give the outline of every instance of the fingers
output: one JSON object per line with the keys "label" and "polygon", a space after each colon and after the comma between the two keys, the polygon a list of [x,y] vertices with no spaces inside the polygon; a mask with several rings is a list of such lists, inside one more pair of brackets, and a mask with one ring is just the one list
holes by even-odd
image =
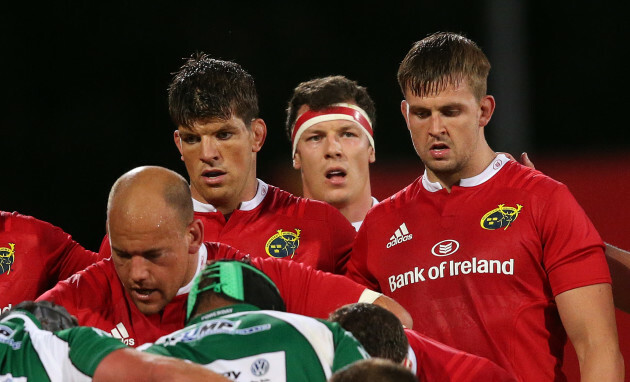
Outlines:
{"label": "fingers", "polygon": [[523,152],[520,157],[522,164],[533,169],[535,169],[534,163],[530,160],[527,153],[525,152]]}

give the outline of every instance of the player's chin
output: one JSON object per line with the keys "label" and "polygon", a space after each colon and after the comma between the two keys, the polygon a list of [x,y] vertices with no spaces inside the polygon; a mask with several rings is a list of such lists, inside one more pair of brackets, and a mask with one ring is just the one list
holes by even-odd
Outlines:
{"label": "player's chin", "polygon": [[423,161],[426,167],[435,172],[448,172],[453,170],[457,168],[457,163],[452,159],[448,158],[440,159],[435,159],[431,158]]}
{"label": "player's chin", "polygon": [[323,200],[326,202],[338,208],[342,207],[350,201],[351,197],[349,190],[345,189],[334,189],[327,191]]}
{"label": "player's chin", "polygon": [[135,304],[142,314],[146,315],[150,315],[158,313],[167,305],[167,302],[162,299],[157,300],[148,302],[146,301],[141,301],[134,299]]}

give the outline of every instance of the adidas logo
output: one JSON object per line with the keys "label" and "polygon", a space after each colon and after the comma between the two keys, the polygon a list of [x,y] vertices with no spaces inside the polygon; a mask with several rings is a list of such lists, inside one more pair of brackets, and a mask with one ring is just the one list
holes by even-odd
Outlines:
{"label": "adidas logo", "polygon": [[409,233],[405,223],[404,223],[400,225],[400,226],[390,238],[386,248],[390,248],[405,241],[411,240],[413,237],[413,235]]}
{"label": "adidas logo", "polygon": [[119,339],[124,343],[129,346],[134,346],[136,341],[132,338],[130,338],[129,334],[124,325],[121,321],[116,326],[115,328],[110,331],[112,336],[113,337]]}

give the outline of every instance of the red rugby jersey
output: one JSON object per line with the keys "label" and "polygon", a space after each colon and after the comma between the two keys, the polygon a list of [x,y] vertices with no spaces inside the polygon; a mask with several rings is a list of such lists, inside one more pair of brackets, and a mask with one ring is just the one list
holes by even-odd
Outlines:
{"label": "red rugby jersey", "polygon": [[[159,313],[151,315],[141,313],[129,296],[117,275],[111,259],[105,259],[76,274],[69,279],[61,282],[41,296],[39,300],[49,300],[64,306],[69,312],[77,317],[80,325],[97,327],[108,332],[133,347],[148,342],[153,342],[158,338],[184,327],[187,295],[190,289],[190,284],[180,289],[177,296]],[[279,289],[289,312],[323,318],[340,306],[358,301],[365,288],[343,276],[319,271],[299,263],[270,258],[251,258],[252,264],[267,274]],[[245,256],[242,252],[221,243],[205,243],[199,254],[198,272],[208,259],[233,258],[239,259]]]}
{"label": "red rugby jersey", "polygon": [[[338,210],[326,203],[296,196],[259,180],[257,195],[251,201],[243,202],[239,208],[231,213],[227,219],[211,205],[200,203],[194,199],[195,217],[204,223],[204,240],[208,242],[220,242],[229,245],[255,257],[272,257],[299,262],[323,271],[341,274],[345,273],[345,267],[356,233],[355,229]],[[108,237],[104,238],[100,252],[108,258],[111,253]]]}
{"label": "red rugby jersey", "polygon": [[438,342],[410,329],[405,329],[405,333],[409,342],[410,349],[409,366],[414,370],[420,381],[445,382],[475,382],[479,381],[490,382],[516,382],[517,380],[506,371],[488,359],[464,352]]}
{"label": "red rugby jersey", "polygon": [[372,208],[359,231],[348,266],[348,276],[393,298],[409,311],[414,321],[414,326],[430,337],[458,349],[488,358],[523,380],[542,381],[562,380],[561,362],[566,336],[555,305],[554,296],[570,289],[600,283],[610,283],[610,277],[603,250],[603,242],[586,215],[565,186],[540,173],[499,155],[484,172],[453,187],[450,193],[422,176],[406,188]]}
{"label": "red rugby jersey", "polygon": [[86,249],[73,240],[71,236],[58,227],[30,216],[0,211],[0,310],[8,309],[25,300],[34,300],[42,293],[53,286],[59,281],[65,279],[80,270],[101,259],[102,256]]}

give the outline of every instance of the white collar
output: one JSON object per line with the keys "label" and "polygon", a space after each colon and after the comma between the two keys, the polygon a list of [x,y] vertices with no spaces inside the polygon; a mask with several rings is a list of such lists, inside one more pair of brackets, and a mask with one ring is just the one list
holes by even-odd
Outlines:
{"label": "white collar", "polygon": [[[259,179],[256,179],[258,184],[257,185],[257,191],[255,196],[250,200],[241,202],[237,209],[245,211],[249,211],[254,209],[262,202],[268,191],[268,185],[264,182]],[[217,212],[217,209],[213,205],[201,202],[193,198],[193,207],[195,212]]]}
{"label": "white collar", "polygon": [[[461,187],[473,187],[484,183],[493,177],[509,160],[504,154],[498,154],[495,158],[486,168],[486,169],[479,174],[470,178],[464,178],[460,180],[459,185]],[[430,182],[428,179],[426,168],[422,179],[422,183],[425,189],[430,192],[435,192],[443,189],[442,185],[438,182]]]}
{"label": "white collar", "polygon": [[[357,231],[359,230],[363,222],[363,220],[359,221],[353,222],[351,222],[352,225],[355,229]],[[372,203],[371,207],[373,207],[380,202],[376,199],[376,198],[372,196]]]}
{"label": "white collar", "polygon": [[192,284],[195,278],[203,269],[207,261],[207,250],[206,245],[202,244],[198,252],[198,261],[197,268],[193,277],[191,281],[186,285],[178,290],[177,295],[180,295],[189,293],[192,287]]}

